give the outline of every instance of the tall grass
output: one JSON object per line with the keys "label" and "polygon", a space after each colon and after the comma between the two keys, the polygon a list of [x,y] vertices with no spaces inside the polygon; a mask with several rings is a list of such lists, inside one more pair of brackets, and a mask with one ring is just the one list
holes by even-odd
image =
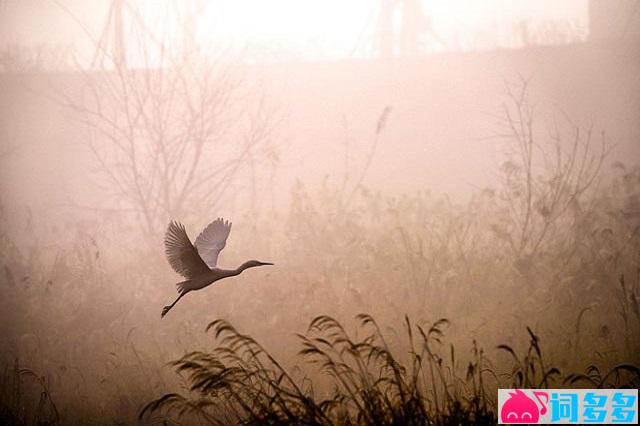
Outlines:
{"label": "tall grass", "polygon": [[[7,362],[0,377],[4,386],[0,386],[0,424],[7,425],[26,425],[30,424],[45,425],[58,425],[60,421],[60,415],[52,397],[48,382],[45,376],[39,375],[27,368],[21,368],[17,359],[11,367]],[[32,395],[34,390],[38,397],[34,399]]]}
{"label": "tall grass", "polygon": [[140,412],[140,419],[165,422],[174,417],[196,419],[207,424],[270,425],[429,425],[496,424],[496,387],[543,388],[586,381],[599,386],[631,387],[640,385],[640,370],[632,364],[618,365],[602,378],[596,366],[589,367],[588,374],[570,374],[562,378],[559,369],[545,363],[539,338],[528,326],[529,346],[522,357],[506,344],[497,347],[513,357],[513,369],[500,377],[474,341],[465,375],[459,375],[453,345],[448,357],[442,356],[444,332],[449,320],[441,319],[430,325],[414,324],[405,316],[404,332],[406,352],[398,348],[392,349],[376,321],[368,314],[357,315],[359,323],[355,333],[359,338],[352,337],[338,321],[328,316],[319,316],[312,320],[306,334],[297,336],[302,349],[297,353],[307,367],[316,367],[296,378],[253,338],[241,333],[226,321],[216,320],[206,328],[213,330],[219,345],[211,352],[191,352],[171,364],[185,379],[188,394],[169,393],[147,404]]}
{"label": "tall grass", "polygon": [[186,375],[190,397],[170,393],[148,404],[141,412],[141,418],[162,411],[194,415],[213,424],[302,424],[313,425],[350,424],[380,425],[455,424],[462,420],[491,425],[496,420],[488,408],[483,382],[482,360],[478,357],[475,364],[470,364],[467,382],[476,384],[470,392],[461,393],[453,371],[436,352],[434,345],[440,345],[447,320],[442,319],[427,327],[412,324],[405,317],[405,329],[410,349],[407,360],[392,350],[372,316],[362,314],[357,317],[363,337],[352,338],[339,322],[328,316],[319,316],[312,321],[306,334],[298,336],[303,347],[297,354],[316,369],[311,374],[324,384],[314,386],[307,374],[297,380],[268,352],[251,337],[240,333],[230,324],[221,320],[214,321],[206,329],[213,329],[221,345],[211,352],[193,352],[172,363],[177,371]]}

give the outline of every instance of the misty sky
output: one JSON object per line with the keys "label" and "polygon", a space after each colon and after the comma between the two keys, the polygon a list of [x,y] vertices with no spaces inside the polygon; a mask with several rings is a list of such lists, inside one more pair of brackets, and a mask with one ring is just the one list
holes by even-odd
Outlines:
{"label": "misty sky", "polygon": [[[203,44],[215,40],[260,44],[274,50],[292,50],[303,55],[339,57],[350,55],[375,26],[379,0],[258,0],[216,0],[207,4],[199,15],[203,18],[197,24],[197,40]],[[85,25],[86,30],[98,38],[108,10],[109,0],[5,0],[0,3],[0,44],[36,45],[42,44],[73,49],[80,57],[91,55],[86,33],[71,16],[72,14]],[[580,27],[586,28],[588,0],[423,0],[423,8],[437,34],[444,38],[459,37],[476,38],[484,32],[512,27],[523,21],[535,23],[548,20],[574,23]],[[129,2],[136,5],[151,25],[173,25],[170,21],[178,15],[186,3],[164,0],[164,7],[158,7],[158,1],[138,0]]]}

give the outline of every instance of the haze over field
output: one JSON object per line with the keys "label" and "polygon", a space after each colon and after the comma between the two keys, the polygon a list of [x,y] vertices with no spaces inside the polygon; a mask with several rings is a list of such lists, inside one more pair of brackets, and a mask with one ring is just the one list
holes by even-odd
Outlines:
{"label": "haze over field", "polygon": [[[370,55],[373,50],[369,39],[377,37],[385,10],[390,10],[392,25],[399,31],[404,14],[400,2],[394,6],[392,1],[355,0],[348,2],[333,0],[319,2],[312,0],[275,0],[267,2],[257,0],[177,2],[173,1],[159,2],[142,0],[135,3],[148,28],[167,40],[181,38],[184,32],[179,26],[192,10],[197,12],[190,29],[196,41],[202,45],[220,42],[260,46],[273,59],[289,57],[293,55],[309,58],[327,57],[336,58]],[[534,2],[527,0],[487,0],[482,3],[470,0],[433,0],[428,2],[409,2],[406,7],[415,19],[421,13],[437,37],[425,30],[421,36],[429,49],[439,50],[457,48],[456,42],[514,44],[522,25],[554,24],[572,32],[572,37],[585,37],[588,26],[588,0],[568,0],[560,3],[547,0]],[[109,1],[85,1],[71,0],[51,1],[29,0],[5,0],[2,5],[3,13],[0,35],[6,42],[24,45],[44,44],[68,48],[81,57],[91,57],[96,50],[90,38],[99,39],[110,5]],[[125,31],[132,30],[125,18]],[[624,9],[617,18],[624,19]],[[447,46],[441,45],[441,41],[446,41]]]}
{"label": "haze over field", "polygon": [[[497,387],[639,386],[640,318],[640,0],[507,1],[427,0],[290,1],[0,0],[0,362],[0,424],[202,424],[495,424]],[[184,270],[211,263],[229,229],[219,222],[198,240],[199,233],[219,216],[234,223],[216,267],[233,270],[252,258],[251,269],[186,294],[161,320],[161,309],[177,298],[176,289],[202,286]],[[165,233],[171,220],[182,222],[197,251],[184,254],[179,225],[170,232],[171,266],[165,256]]]}

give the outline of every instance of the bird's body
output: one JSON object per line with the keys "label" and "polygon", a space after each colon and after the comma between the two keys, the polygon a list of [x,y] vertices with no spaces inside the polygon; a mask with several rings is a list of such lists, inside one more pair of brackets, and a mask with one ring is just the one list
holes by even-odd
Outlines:
{"label": "bird's body", "polygon": [[272,265],[272,263],[253,260],[247,261],[237,268],[232,270],[216,268],[218,255],[225,246],[232,224],[219,218],[206,227],[196,239],[195,246],[190,241],[182,224],[173,221],[169,224],[165,237],[165,250],[168,261],[175,271],[187,279],[176,284],[179,294],[178,298],[170,305],[165,306],[162,311],[162,318],[188,292],[202,289],[221,279],[238,275],[248,268],[266,265]]}
{"label": "bird's body", "polygon": [[223,270],[216,268],[214,268],[203,274],[186,281],[177,284],[179,291],[187,290],[192,291],[199,290],[206,287],[214,282],[227,277],[233,276],[232,271]]}

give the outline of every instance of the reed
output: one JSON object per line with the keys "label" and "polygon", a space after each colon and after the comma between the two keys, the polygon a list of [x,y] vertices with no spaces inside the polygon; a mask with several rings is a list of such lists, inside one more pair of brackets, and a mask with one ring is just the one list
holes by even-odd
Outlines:
{"label": "reed", "polygon": [[[450,345],[448,357],[444,356],[444,329],[450,322],[443,318],[427,326],[412,323],[406,315],[404,321],[404,351],[392,348],[373,317],[366,314],[356,316],[358,323],[356,333],[348,333],[342,324],[330,316],[318,316],[312,320],[306,333],[298,335],[301,348],[297,354],[307,368],[303,377],[298,380],[254,339],[240,332],[225,320],[216,320],[206,328],[214,332],[218,345],[210,352],[191,352],[170,364],[186,379],[188,394],[169,393],[147,404],[140,412],[139,419],[161,422],[177,417],[193,416],[206,424],[271,425],[412,425],[496,424],[496,387],[545,388],[585,381],[594,386],[637,387],[640,382],[640,369],[632,364],[618,365],[602,376],[598,367],[590,366],[587,373],[562,376],[561,371],[545,362],[539,337],[527,326],[528,347],[521,355],[508,345],[499,345],[498,350],[510,353],[514,364],[509,373],[499,375],[474,340],[465,375],[458,375],[454,345]],[[315,386],[311,377],[323,383]]]}

